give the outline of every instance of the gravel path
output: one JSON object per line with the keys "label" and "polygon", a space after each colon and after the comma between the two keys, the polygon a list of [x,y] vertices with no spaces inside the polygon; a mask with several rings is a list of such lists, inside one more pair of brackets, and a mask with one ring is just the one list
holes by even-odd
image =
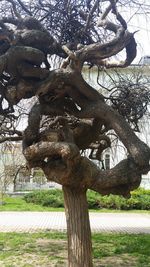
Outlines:
{"label": "gravel path", "polygon": [[[0,232],[31,232],[51,230],[66,231],[66,223],[65,216],[64,212],[0,212]],[[94,213],[90,213],[90,220],[92,232],[108,232],[131,233],[146,233],[150,234],[150,215],[141,213],[142,214],[132,213],[96,213],[92,212]]]}

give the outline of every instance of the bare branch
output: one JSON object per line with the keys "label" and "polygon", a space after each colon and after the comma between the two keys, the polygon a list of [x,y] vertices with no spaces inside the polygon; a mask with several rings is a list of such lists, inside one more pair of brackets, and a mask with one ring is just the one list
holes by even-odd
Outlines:
{"label": "bare branch", "polygon": [[[136,43],[133,33],[128,32],[126,22],[118,10],[120,2],[114,0],[106,1],[109,5],[101,16],[101,20],[96,25],[96,18],[99,17],[105,5],[104,1],[58,1],[39,1],[31,4],[25,3],[21,0],[8,0],[6,4],[6,11],[2,8],[4,15],[0,21],[0,96],[1,130],[6,130],[0,132],[2,136],[0,142],[7,140],[22,140],[22,133],[13,132],[12,114],[15,114],[16,104],[23,99],[29,99],[36,95],[39,104],[34,105],[29,114],[28,125],[23,135],[23,148],[25,157],[31,166],[39,166],[43,169],[49,180],[54,180],[63,185],[67,185],[86,190],[88,187],[103,193],[114,193],[126,195],[132,189],[139,185],[141,174],[149,170],[150,149],[136,136],[126,121],[127,117],[124,112],[118,114],[117,103],[113,98],[114,89],[105,97],[87,83],[82,75],[82,69],[85,62],[91,65],[98,65],[106,68],[115,67],[125,67],[131,64],[136,55]],[[108,136],[110,129],[114,130],[116,135],[127,149],[130,157],[109,171],[103,172],[95,167],[92,163],[80,155],[79,150],[92,148],[91,158],[96,149],[96,159],[101,160],[101,153],[111,145],[111,140]],[[122,49],[126,49],[126,57],[124,61],[114,62],[109,61],[110,57],[119,53]],[[122,102],[125,108],[129,106],[130,98],[126,95],[126,102]],[[105,100],[111,102],[116,110],[106,104]],[[143,96],[142,100],[147,108],[147,102]],[[10,6],[10,2],[14,11],[8,10]],[[138,107],[144,107],[138,101]],[[62,65],[61,59],[65,59]]]}
{"label": "bare branch", "polygon": [[18,13],[15,2],[12,0],[6,0],[12,4],[13,11],[15,15],[18,19],[21,19],[21,15]]}
{"label": "bare branch", "polygon": [[[85,172],[85,175],[88,175],[88,179],[87,178],[88,183],[87,187],[104,195],[112,193],[110,194],[117,194],[122,195],[126,197],[130,197],[130,192],[138,187],[141,181],[141,176],[140,172],[135,164],[132,160],[133,159],[127,159],[122,161],[113,168],[112,169],[103,171],[98,169],[92,162],[85,158],[83,160],[85,165],[84,168],[86,168]],[[91,171],[92,169],[91,175],[92,173],[91,178],[88,174],[89,172],[89,167]]]}
{"label": "bare branch", "polygon": [[99,4],[100,0],[96,0],[94,4],[87,17],[86,23],[85,27],[84,32],[86,32],[88,28],[93,14],[97,8],[97,7]]}
{"label": "bare branch", "polygon": [[21,136],[9,136],[5,137],[1,137],[0,139],[0,143],[3,143],[7,141],[13,141],[11,142],[16,141],[14,142],[18,141],[22,141],[23,137]]}
{"label": "bare branch", "polygon": [[[110,1],[111,2],[104,12],[103,13],[100,19],[101,22],[103,20],[106,19],[107,16],[112,9],[112,2]],[[115,2],[117,3],[119,1],[116,0]],[[113,2],[114,2],[114,1],[113,0]]]}
{"label": "bare branch", "polygon": [[32,16],[32,12],[30,12],[21,0],[17,0],[17,1],[25,12],[30,16]]}
{"label": "bare branch", "polygon": [[97,103],[89,105],[83,110],[80,113],[80,117],[86,118],[90,118],[93,117],[98,118],[106,122],[106,125],[115,130],[120,139],[127,149],[130,155],[135,161],[138,166],[145,169],[145,166],[149,166],[150,151],[149,147],[138,138],[125,120],[123,120],[121,115],[120,115],[108,105],[101,101],[97,102]]}

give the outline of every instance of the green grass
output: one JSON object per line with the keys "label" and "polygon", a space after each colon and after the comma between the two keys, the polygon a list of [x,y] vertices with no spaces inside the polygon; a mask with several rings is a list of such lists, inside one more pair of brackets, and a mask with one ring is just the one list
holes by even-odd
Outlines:
{"label": "green grass", "polygon": [[62,211],[65,209],[61,208],[44,207],[41,205],[34,204],[32,203],[28,203],[21,197],[4,197],[3,201],[4,201],[5,204],[4,205],[0,205],[0,211]]}
{"label": "green grass", "polygon": [[[64,211],[64,208],[60,208],[48,207],[40,205],[39,205],[32,203],[28,203],[22,198],[24,197],[4,197],[4,200],[2,200],[6,203],[4,205],[0,205],[0,211]],[[122,210],[104,209],[89,209],[90,212],[108,212],[114,213],[127,212],[132,213],[130,212],[139,213],[146,213],[150,214],[150,210],[127,210],[129,211],[123,210]]]}
{"label": "green grass", "polygon": [[[29,267],[29,266],[33,267],[37,266],[48,267],[58,266],[63,267],[67,266],[66,262],[67,258],[67,248],[66,235],[65,233],[51,232],[46,232],[42,233],[0,233],[0,266],[3,267]],[[120,267],[118,266],[139,267],[150,267],[150,256],[149,252],[150,244],[150,235],[145,235],[109,234],[93,234],[93,251],[95,266],[105,266],[109,267],[113,266]]]}

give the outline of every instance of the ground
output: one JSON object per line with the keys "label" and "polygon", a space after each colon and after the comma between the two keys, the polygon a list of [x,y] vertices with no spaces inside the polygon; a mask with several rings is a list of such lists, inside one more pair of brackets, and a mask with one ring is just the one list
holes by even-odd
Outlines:
{"label": "ground", "polygon": [[[67,263],[67,250],[66,233],[46,232],[44,233],[28,233],[24,234],[16,233],[0,233],[0,266],[3,267],[61,267],[66,267]],[[150,235],[136,235],[114,234],[94,234],[93,237],[94,261],[94,267],[114,267],[150,267],[150,257],[149,253],[150,241]]]}

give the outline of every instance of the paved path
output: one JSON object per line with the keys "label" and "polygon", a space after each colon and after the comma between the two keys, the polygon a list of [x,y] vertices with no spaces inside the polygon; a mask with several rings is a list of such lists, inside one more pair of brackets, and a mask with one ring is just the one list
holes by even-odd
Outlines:
{"label": "paved path", "polygon": [[[51,230],[66,231],[66,223],[65,216],[64,212],[0,212],[0,232],[13,232],[11,231],[20,232],[30,232]],[[92,232],[111,232],[134,233],[150,233],[150,215],[141,213],[142,214],[126,213],[90,213],[90,220]]]}

